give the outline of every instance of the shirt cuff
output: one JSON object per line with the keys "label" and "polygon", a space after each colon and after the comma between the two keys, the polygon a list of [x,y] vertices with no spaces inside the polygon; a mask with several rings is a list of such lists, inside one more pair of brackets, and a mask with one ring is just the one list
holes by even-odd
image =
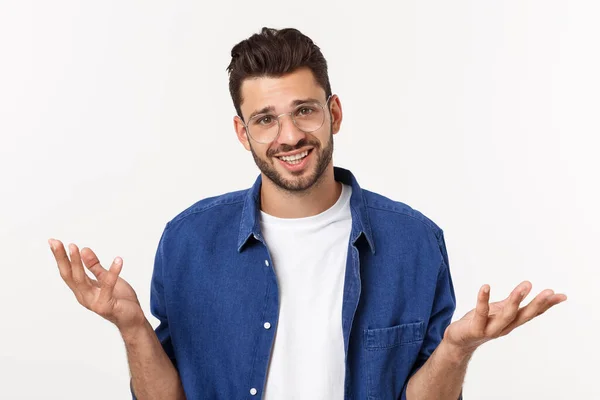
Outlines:
{"label": "shirt cuff", "polygon": [[137,398],[134,393],[132,384],[132,380],[130,377],[130,386],[129,384],[131,394],[132,396],[132,400],[137,400]]}

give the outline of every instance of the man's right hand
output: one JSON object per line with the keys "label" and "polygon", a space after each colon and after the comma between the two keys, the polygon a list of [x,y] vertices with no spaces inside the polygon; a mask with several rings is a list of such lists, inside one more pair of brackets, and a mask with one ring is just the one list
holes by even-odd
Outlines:
{"label": "man's right hand", "polygon": [[[94,252],[88,248],[82,248],[81,253],[75,244],[69,244],[70,260],[63,245],[59,240],[49,239],[48,242],[55,258],[62,278],[72,291],[80,304],[115,324],[123,334],[134,330],[144,325],[146,320],[135,292],[127,282],[119,276],[123,262],[120,257],[116,257],[108,270],[103,268]],[[97,280],[91,279],[84,270],[83,263],[90,270]]]}

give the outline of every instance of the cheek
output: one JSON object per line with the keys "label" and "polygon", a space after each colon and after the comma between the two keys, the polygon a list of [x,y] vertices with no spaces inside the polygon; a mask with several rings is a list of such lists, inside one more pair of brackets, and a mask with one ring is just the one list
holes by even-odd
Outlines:
{"label": "cheek", "polygon": [[319,142],[321,149],[325,147],[326,147],[327,143],[328,143],[330,134],[330,130],[329,125],[327,128],[323,128],[314,134],[312,140],[318,142]]}
{"label": "cheek", "polygon": [[268,150],[269,152],[269,148],[268,146],[254,143],[255,144],[250,145],[250,142],[248,142],[248,146],[255,156],[257,156],[260,158],[265,159],[270,158],[267,154]]}

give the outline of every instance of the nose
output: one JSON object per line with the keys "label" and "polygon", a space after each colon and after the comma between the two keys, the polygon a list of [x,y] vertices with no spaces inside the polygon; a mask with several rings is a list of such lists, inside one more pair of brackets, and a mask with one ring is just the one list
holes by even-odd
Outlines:
{"label": "nose", "polygon": [[277,144],[286,144],[290,146],[294,146],[302,139],[306,137],[306,133],[300,130],[294,123],[290,115],[284,115],[279,118],[280,130],[279,135],[277,139]]}

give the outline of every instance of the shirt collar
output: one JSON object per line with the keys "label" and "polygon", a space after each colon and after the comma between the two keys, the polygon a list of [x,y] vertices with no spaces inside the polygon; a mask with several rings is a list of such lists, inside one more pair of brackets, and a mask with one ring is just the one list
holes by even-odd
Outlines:
{"label": "shirt collar", "polygon": [[[352,220],[351,240],[354,244],[362,234],[364,235],[374,255],[375,249],[370,222],[366,208],[366,202],[363,195],[363,192],[354,176],[349,170],[338,167],[334,167],[334,176],[335,180],[351,186],[352,190],[350,201]],[[259,175],[254,184],[248,191],[244,203],[241,217],[238,240],[238,252],[241,252],[244,246],[250,237],[254,237],[258,240],[263,241],[260,227],[260,201],[261,175]]]}

